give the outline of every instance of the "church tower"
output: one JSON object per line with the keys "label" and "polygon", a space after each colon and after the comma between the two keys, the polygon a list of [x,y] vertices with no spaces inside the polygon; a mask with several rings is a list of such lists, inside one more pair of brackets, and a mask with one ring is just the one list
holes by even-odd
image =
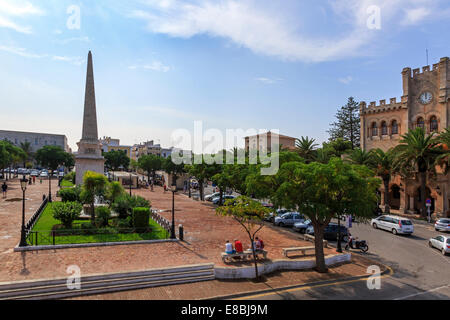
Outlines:
{"label": "church tower", "polygon": [[89,50],[88,59],[85,98],[83,122],[82,135],[81,141],[77,143],[79,149],[77,154],[75,163],[76,173],[76,184],[80,186],[83,182],[83,177],[86,171],[91,171],[104,174],[104,164],[105,160],[101,152],[101,144],[98,138],[97,120],[95,94],[94,78],[93,71],[92,53]]}

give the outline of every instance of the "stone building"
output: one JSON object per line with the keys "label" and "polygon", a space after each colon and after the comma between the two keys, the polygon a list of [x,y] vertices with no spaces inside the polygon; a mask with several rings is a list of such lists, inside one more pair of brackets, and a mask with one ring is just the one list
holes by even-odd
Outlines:
{"label": "stone building", "polygon": [[[378,103],[372,102],[368,105],[364,102],[360,102],[361,126],[361,148],[367,151],[372,149],[379,148],[385,151],[399,144],[402,135],[411,129],[422,127],[428,133],[441,131],[449,126],[450,118],[450,59],[445,57],[440,59],[439,63],[419,69],[404,68],[402,72],[403,94],[400,101],[392,97],[388,103],[383,99]],[[397,210],[401,213],[419,213],[422,202],[428,198],[432,200],[431,210],[438,216],[447,216],[450,208],[450,183],[449,176],[443,175],[441,169],[437,168],[438,173],[437,177],[427,177],[427,192],[426,199],[420,199],[420,183],[418,174],[414,177],[405,180],[398,176],[392,178],[389,187],[389,199],[391,209]],[[381,190],[381,203],[384,204],[384,186]]]}
{"label": "stone building", "polygon": [[10,131],[0,130],[0,140],[6,140],[19,147],[21,143],[29,142],[33,153],[35,152],[43,147],[48,145],[61,147],[65,152],[72,152],[67,142],[67,138],[65,135],[57,134],[38,133],[28,132]]}
{"label": "stone building", "polygon": [[250,149],[261,151],[266,150],[264,151],[271,152],[272,137],[278,139],[277,145],[283,148],[286,148],[291,150],[295,150],[296,138],[278,134],[269,132],[253,136],[245,137],[245,149],[248,153]]}

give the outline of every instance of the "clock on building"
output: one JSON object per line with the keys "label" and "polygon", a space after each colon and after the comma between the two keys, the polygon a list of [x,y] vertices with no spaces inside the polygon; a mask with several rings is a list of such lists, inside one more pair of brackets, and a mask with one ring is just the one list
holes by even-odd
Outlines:
{"label": "clock on building", "polygon": [[422,104],[428,104],[432,101],[433,97],[432,93],[428,92],[425,92],[420,95],[419,100]]}

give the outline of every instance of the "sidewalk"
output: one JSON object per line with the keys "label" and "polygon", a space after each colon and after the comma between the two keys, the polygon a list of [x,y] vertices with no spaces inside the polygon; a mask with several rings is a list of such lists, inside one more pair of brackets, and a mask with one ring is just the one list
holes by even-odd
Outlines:
{"label": "sidewalk", "polygon": [[[302,271],[294,271],[276,272],[265,277],[263,282],[255,282],[251,280],[235,280],[231,281],[223,280],[218,280],[189,284],[185,284],[121,292],[81,297],[70,299],[73,300],[188,300],[232,298],[233,296],[269,290],[279,290],[283,288],[325,281],[330,281],[330,285],[336,285],[336,282],[360,276],[370,276],[366,272],[368,266],[373,265],[374,262],[354,254],[353,263],[337,266],[330,268],[328,273],[324,274],[320,274],[312,270]],[[385,271],[386,267],[380,265],[381,272]]]}

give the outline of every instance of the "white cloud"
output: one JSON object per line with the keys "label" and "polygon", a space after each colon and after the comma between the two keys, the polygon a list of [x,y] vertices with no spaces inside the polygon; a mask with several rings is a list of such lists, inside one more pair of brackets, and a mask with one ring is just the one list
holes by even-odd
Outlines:
{"label": "white cloud", "polygon": [[353,81],[353,78],[350,76],[346,76],[348,77],[340,78],[339,77],[338,81],[344,84],[348,84]]}
{"label": "white cloud", "polygon": [[0,51],[4,51],[7,52],[24,57],[29,58],[43,58],[49,56],[45,54],[43,55],[36,54],[28,52],[25,48],[21,48],[9,46],[0,45]]}
{"label": "white cloud", "polygon": [[[145,6],[131,12],[128,16],[144,20],[149,31],[175,37],[188,38],[198,35],[205,35],[227,39],[238,45],[249,49],[256,53],[294,61],[319,62],[369,54],[368,46],[373,45],[378,36],[387,34],[372,30],[367,27],[369,16],[366,8],[376,5],[380,7],[383,22],[382,29],[397,23],[405,16],[405,8],[409,9],[409,20],[412,21],[425,18],[424,13],[417,10],[434,2],[430,0],[355,0],[323,1],[319,3],[329,7],[331,14],[326,23],[335,23],[335,27],[327,28],[327,34],[316,34],[309,31],[305,31],[304,24],[312,22],[307,12],[300,12],[290,9],[297,2],[288,0],[277,2],[269,7],[265,1],[247,0],[225,0],[221,1],[205,0],[192,0],[188,2],[178,2],[166,0],[147,0],[142,2]],[[314,2],[308,5],[318,5]]]}
{"label": "white cloud", "polygon": [[83,64],[85,60],[83,58],[79,57],[75,57],[59,56],[53,56],[53,58],[51,59],[59,61],[68,62],[75,65],[79,65]]}
{"label": "white cloud", "polygon": [[418,23],[425,19],[426,17],[430,16],[432,12],[429,8],[421,7],[422,8],[417,8],[413,9],[405,10],[406,14],[406,16],[402,22],[403,25],[413,25]]}
{"label": "white cloud", "polygon": [[153,61],[153,62],[149,64],[139,65],[132,65],[128,67],[128,68],[132,70],[141,69],[156,71],[161,72],[167,72],[171,70],[171,67],[168,66],[159,61]]}
{"label": "white cloud", "polygon": [[7,28],[14,30],[19,33],[30,34],[32,33],[32,28],[29,26],[23,26],[16,22],[11,20],[11,17],[18,18],[23,18],[27,16],[34,15],[43,15],[44,11],[29,2],[5,0],[0,0],[0,27]]}
{"label": "white cloud", "polygon": [[273,84],[284,80],[280,78],[269,78],[263,77],[259,77],[254,79],[265,84]]}

